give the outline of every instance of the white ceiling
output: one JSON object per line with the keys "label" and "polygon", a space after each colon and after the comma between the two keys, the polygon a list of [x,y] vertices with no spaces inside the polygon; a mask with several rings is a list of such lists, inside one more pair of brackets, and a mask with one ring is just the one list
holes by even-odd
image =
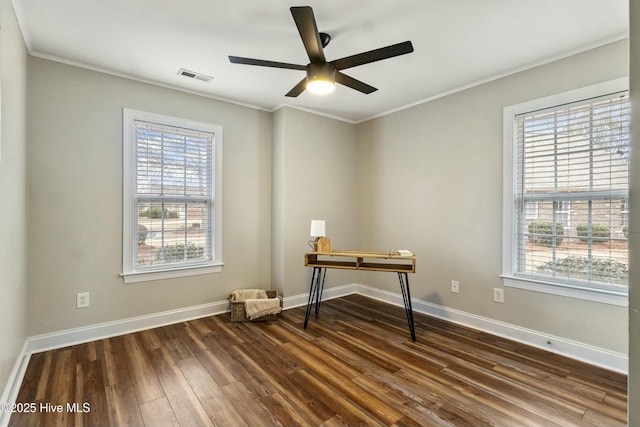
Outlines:
{"label": "white ceiling", "polygon": [[[304,3],[276,0],[12,0],[27,46],[32,55],[150,82],[269,110],[287,105],[354,122],[358,122],[466,87],[571,54],[627,37],[628,33],[628,0],[308,0]],[[285,94],[305,76],[303,71],[230,64],[228,55],[240,56],[306,65],[309,61],[288,8],[307,4],[313,8],[319,30],[330,34],[333,38],[324,51],[328,61],[408,40],[412,41],[415,51],[410,54],[345,70],[347,74],[379,89],[368,96],[338,84],[334,94],[319,96],[305,92],[297,98],[285,98]],[[177,75],[180,67],[213,77],[212,81],[204,82]]]}

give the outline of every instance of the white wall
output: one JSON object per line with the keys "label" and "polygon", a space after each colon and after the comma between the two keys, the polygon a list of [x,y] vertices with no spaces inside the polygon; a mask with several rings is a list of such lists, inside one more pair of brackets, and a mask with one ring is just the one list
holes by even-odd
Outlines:
{"label": "white wall", "polygon": [[[493,287],[502,287],[501,269],[502,165],[502,116],[504,107],[571,89],[627,76],[628,43],[623,41],[484,84],[358,125],[358,229],[360,246],[371,249],[407,248],[417,253],[417,273],[410,278],[413,297],[451,308],[622,353],[627,351],[627,308],[509,288],[505,288],[505,304],[493,303]],[[391,276],[360,273],[358,282],[398,292],[397,280]],[[460,294],[449,292],[452,278],[460,282]]]}
{"label": "white wall", "polygon": [[[355,125],[289,108],[282,108],[274,113],[273,204],[274,208],[273,221],[273,287],[279,289],[286,297],[308,293],[311,269],[305,267],[303,254],[310,250],[308,246],[311,219],[324,219],[334,248],[355,248],[356,242],[356,130]],[[353,283],[355,279],[353,272],[336,270],[327,273],[325,287]]]}
{"label": "white wall", "polygon": [[[26,301],[27,278],[26,270],[27,212],[26,183],[26,105],[27,53],[17,24],[10,0],[0,0],[0,202],[0,385],[4,385],[7,381],[27,336],[26,323]],[[4,396],[0,394],[0,403]],[[4,387],[0,387],[1,393]]]}
{"label": "white wall", "polygon": [[[28,164],[30,215],[29,251],[29,336],[225,300],[233,289],[244,287],[270,287],[271,164],[271,113],[261,111],[36,58],[29,58],[29,129]],[[223,125],[223,258],[225,265],[222,273],[125,285],[120,277],[122,259],[122,112],[124,107]],[[91,306],[86,309],[75,309],[75,293],[89,291]]]}

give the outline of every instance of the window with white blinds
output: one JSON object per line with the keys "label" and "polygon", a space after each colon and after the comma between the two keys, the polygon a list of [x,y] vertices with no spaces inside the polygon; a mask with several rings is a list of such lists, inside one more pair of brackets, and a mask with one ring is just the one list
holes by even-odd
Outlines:
{"label": "window with white blinds", "polygon": [[125,235],[123,240],[125,245],[124,276],[149,273],[213,266],[220,260],[216,226],[219,216],[217,211],[216,176],[221,138],[221,130],[218,126],[125,109]]}
{"label": "window with white blinds", "polygon": [[513,274],[518,277],[569,286],[626,294],[628,284],[628,231],[627,227],[629,179],[629,100],[627,92],[618,92],[602,96],[518,114],[513,117],[513,217],[512,250]]}

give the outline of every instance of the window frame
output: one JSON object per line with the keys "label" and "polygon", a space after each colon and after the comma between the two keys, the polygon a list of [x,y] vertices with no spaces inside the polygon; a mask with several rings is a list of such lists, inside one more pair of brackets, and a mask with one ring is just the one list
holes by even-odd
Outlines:
{"label": "window frame", "polygon": [[[123,257],[121,277],[125,283],[133,283],[198,275],[221,272],[224,264],[222,260],[222,164],[223,130],[220,125],[126,108],[123,108]],[[213,164],[213,193],[211,201],[212,207],[209,220],[212,227],[213,250],[212,259],[197,263],[191,263],[175,264],[171,266],[161,265],[137,270],[134,264],[138,237],[135,231],[137,218],[136,189],[136,154],[135,121],[143,121],[156,123],[162,126],[168,126],[191,129],[213,133],[215,146]]]}
{"label": "window frame", "polygon": [[503,108],[503,192],[502,271],[500,275],[503,281],[504,286],[608,304],[619,306],[628,306],[628,287],[626,292],[588,287],[570,283],[547,281],[534,278],[517,277],[515,273],[514,205],[513,199],[515,187],[514,170],[514,144],[515,134],[514,119],[517,115],[605,95],[611,93],[630,90],[627,77],[613,80],[532,100]]}

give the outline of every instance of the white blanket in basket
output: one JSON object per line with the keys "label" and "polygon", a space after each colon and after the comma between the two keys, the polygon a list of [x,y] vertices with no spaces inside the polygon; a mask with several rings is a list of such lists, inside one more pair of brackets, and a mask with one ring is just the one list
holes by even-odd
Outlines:
{"label": "white blanket in basket", "polygon": [[230,302],[244,302],[249,299],[267,299],[267,294],[265,290],[261,289],[239,289],[232,292],[230,296]]}
{"label": "white blanket in basket", "polygon": [[245,302],[245,313],[249,319],[253,319],[261,317],[266,315],[277,314],[281,312],[280,302],[278,298],[269,298],[265,299],[247,299]]}

